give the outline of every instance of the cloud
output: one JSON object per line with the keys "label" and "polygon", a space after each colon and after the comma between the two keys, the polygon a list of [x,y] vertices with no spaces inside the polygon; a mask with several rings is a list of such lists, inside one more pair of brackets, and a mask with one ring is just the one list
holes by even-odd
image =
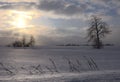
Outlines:
{"label": "cloud", "polygon": [[0,2],[36,2],[38,0],[0,0]]}
{"label": "cloud", "polygon": [[47,33],[47,30],[43,31],[42,29],[43,32],[38,36],[38,44],[41,45],[55,45],[64,44],[73,43],[80,44],[85,43],[85,35],[84,37],[85,33],[85,29],[77,27],[64,28],[60,28],[48,27],[44,27],[48,29],[49,29]]}
{"label": "cloud", "polygon": [[56,14],[72,15],[76,14],[80,14],[83,10],[87,9],[87,5],[85,4],[77,4],[76,0],[75,1],[76,3],[71,2],[63,0],[40,0],[38,7],[38,9],[44,10],[47,11],[52,12]]}
{"label": "cloud", "polygon": [[[8,39],[6,39],[7,36],[10,40],[10,42],[13,38],[14,37],[18,37],[24,35],[24,34],[29,35],[33,35],[37,37],[38,38],[37,43],[42,44],[50,45],[51,44],[57,45],[58,44],[73,43],[77,43],[79,44],[87,41],[87,39],[85,39],[86,33],[86,27],[87,29],[89,25],[87,20],[91,17],[90,16],[94,14],[99,16],[108,23],[112,26],[113,33],[106,39],[106,41],[115,42],[119,42],[120,40],[119,38],[115,38],[115,36],[119,36],[119,28],[120,24],[119,23],[120,19],[118,15],[120,15],[120,9],[119,11],[120,4],[119,6],[120,1],[118,0],[38,0],[40,2],[37,2],[37,0],[1,0],[0,1],[0,18],[1,16],[0,23],[1,27],[0,28],[0,43],[5,43],[1,40],[5,40],[7,42]],[[33,20],[28,23],[28,28],[23,29],[17,28],[14,27],[9,24],[9,21],[13,22],[12,21],[11,19],[16,17],[16,15],[8,12],[12,10],[27,10],[24,12],[29,12],[29,11],[34,12],[36,13],[32,13],[32,17],[33,16],[31,20]]]}
{"label": "cloud", "polygon": [[120,36],[120,29],[118,25],[118,27],[114,26],[113,26],[109,28],[111,29],[109,30],[113,31],[103,40],[107,43],[111,43],[114,44],[118,46],[120,45],[120,39],[119,34]]}
{"label": "cloud", "polygon": [[112,20],[112,18],[115,14],[115,12],[118,12],[119,15],[119,11],[116,10],[119,9],[120,5],[117,4],[120,3],[120,1],[118,0],[39,0],[39,3],[36,3],[36,7],[40,13],[43,13],[43,16],[46,17],[56,19],[79,19],[85,21],[87,21],[91,16],[92,15],[97,15],[101,17],[106,21]]}
{"label": "cloud", "polygon": [[120,4],[120,1],[118,0],[39,0],[39,4],[37,6],[38,9],[49,12],[52,12],[58,15],[68,15],[66,16],[78,15],[78,14],[80,15],[82,13],[87,13],[91,12],[89,13],[94,12],[92,13],[98,12],[104,9],[104,10],[108,11],[107,10],[113,9],[119,6],[120,8],[120,5],[117,4]]}
{"label": "cloud", "polygon": [[118,15],[120,15],[120,9],[117,10]]}
{"label": "cloud", "polygon": [[20,9],[24,10],[33,9],[35,7],[36,3],[34,2],[0,2],[0,9],[4,9],[2,10],[9,9],[13,9],[11,10],[15,9],[19,10]]}
{"label": "cloud", "polygon": [[39,10],[40,11],[44,11],[49,13],[49,12],[57,15],[61,15],[70,16],[68,17],[73,16],[81,16],[81,14],[86,14],[100,12],[104,10],[105,12],[103,13],[106,13],[109,9],[113,9],[117,7],[120,7],[120,5],[118,5],[120,2],[119,0],[37,0],[39,1],[35,0],[20,0],[22,1],[18,0],[13,0],[9,1],[6,0],[2,1],[0,3],[0,9],[24,9],[28,10],[35,9],[35,8]]}
{"label": "cloud", "polygon": [[6,30],[0,30],[0,37],[4,36],[5,37],[9,35],[12,35],[12,31]]}

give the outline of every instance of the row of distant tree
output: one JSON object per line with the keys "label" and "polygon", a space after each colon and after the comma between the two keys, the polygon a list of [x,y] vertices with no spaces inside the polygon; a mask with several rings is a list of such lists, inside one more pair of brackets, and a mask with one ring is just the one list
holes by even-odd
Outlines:
{"label": "row of distant tree", "polygon": [[[87,34],[88,42],[90,42],[94,48],[101,49],[104,45],[103,44],[103,40],[102,42],[103,38],[105,38],[105,36],[111,32],[108,27],[110,26],[105,22],[102,20],[103,19],[97,16],[92,16],[92,19],[91,17],[89,28],[87,30]],[[17,40],[12,43],[12,46],[15,47],[31,47],[35,45],[35,40],[33,36],[32,35],[27,43],[26,38],[27,37],[23,37],[21,40]],[[72,44],[68,44],[65,46],[72,46],[70,45],[74,46],[78,46],[79,45]]]}
{"label": "row of distant tree", "polygon": [[33,47],[35,44],[35,39],[32,35],[28,41],[24,35],[22,38],[23,39],[16,40],[12,43],[9,45],[7,46],[10,47]]}
{"label": "row of distant tree", "polygon": [[[93,48],[100,49],[104,47],[102,46],[113,46],[113,44],[103,44],[103,40],[102,42],[103,38],[106,38],[104,37],[112,31],[110,30],[109,29],[109,25],[105,22],[102,20],[103,19],[97,16],[93,15],[90,21],[89,28],[87,30],[87,34],[88,42],[92,43],[90,45],[91,46],[92,44]],[[67,44],[65,45],[59,45],[62,46],[80,46],[76,44]],[[88,46],[89,46],[89,45],[85,45]]]}
{"label": "row of distant tree", "polygon": [[[55,45],[58,46],[93,46],[93,43],[92,45],[90,44],[81,44],[71,43],[67,43],[69,44],[65,44]],[[103,44],[103,46],[114,46],[114,44],[112,44],[106,43],[108,44]]]}

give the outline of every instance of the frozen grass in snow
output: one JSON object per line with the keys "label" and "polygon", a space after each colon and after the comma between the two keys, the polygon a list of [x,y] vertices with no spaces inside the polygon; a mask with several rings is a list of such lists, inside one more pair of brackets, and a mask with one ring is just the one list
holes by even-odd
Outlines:
{"label": "frozen grass in snow", "polygon": [[120,54],[119,47],[108,47],[104,49],[99,50],[93,49],[91,49],[87,47],[38,47],[40,48],[28,49],[18,49],[4,48],[0,48],[0,82],[120,82],[120,64],[119,66],[120,60]]}

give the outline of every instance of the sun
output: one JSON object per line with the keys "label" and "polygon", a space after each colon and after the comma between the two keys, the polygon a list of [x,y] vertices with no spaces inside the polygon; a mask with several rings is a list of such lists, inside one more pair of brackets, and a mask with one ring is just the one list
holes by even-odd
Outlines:
{"label": "sun", "polygon": [[27,25],[27,21],[24,17],[20,16],[19,18],[18,16],[16,20],[15,18],[15,22],[14,20],[13,25],[17,27],[18,28],[25,28]]}
{"label": "sun", "polygon": [[11,21],[11,25],[15,27],[16,28],[27,28],[28,27],[28,23],[31,19],[31,16],[29,12],[18,11],[14,11],[13,14],[14,16],[11,18],[14,20]]}

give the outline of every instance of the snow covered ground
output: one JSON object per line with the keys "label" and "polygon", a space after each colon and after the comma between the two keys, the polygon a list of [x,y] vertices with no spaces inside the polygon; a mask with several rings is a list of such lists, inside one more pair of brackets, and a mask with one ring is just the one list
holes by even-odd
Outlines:
{"label": "snow covered ground", "polygon": [[46,46],[48,47],[42,46],[44,47],[28,48],[24,49],[20,48],[14,49],[16,48],[11,48],[1,47],[0,50],[0,82],[120,82],[120,47],[114,47],[116,46],[108,47],[104,47],[106,48],[100,50],[94,49],[93,49],[90,47],[85,46],[75,47],[66,47],[60,46],[62,47],[57,46],[51,47]]}

